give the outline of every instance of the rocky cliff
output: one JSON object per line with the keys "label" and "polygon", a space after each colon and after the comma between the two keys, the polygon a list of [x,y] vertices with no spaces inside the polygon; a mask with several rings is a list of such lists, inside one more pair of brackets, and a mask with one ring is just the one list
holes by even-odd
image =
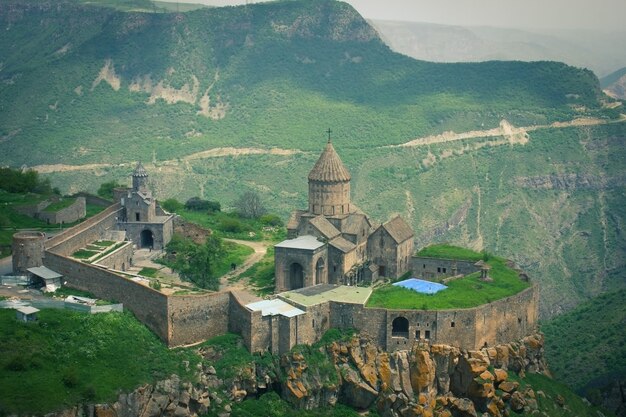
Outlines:
{"label": "rocky cliff", "polygon": [[[447,345],[417,346],[409,351],[386,352],[378,349],[366,339],[354,337],[346,341],[334,342],[319,348],[302,347],[271,361],[249,363],[230,373],[232,377],[219,377],[215,367],[210,364],[222,354],[211,347],[198,349],[204,360],[198,365],[197,382],[183,383],[176,375],[152,385],[143,386],[128,394],[122,393],[114,403],[97,405],[81,405],[49,416],[77,417],[194,416],[206,414],[228,416],[240,401],[275,389],[295,408],[309,409],[332,406],[339,402],[360,410],[376,409],[380,416],[407,416],[466,417],[482,415],[507,416],[511,411],[530,413],[538,409],[537,397],[545,394],[519,382],[519,377],[528,372],[548,373],[543,356],[543,335],[537,334],[525,338],[521,341],[474,351],[466,351]],[[564,408],[563,398],[554,398],[556,406]]]}

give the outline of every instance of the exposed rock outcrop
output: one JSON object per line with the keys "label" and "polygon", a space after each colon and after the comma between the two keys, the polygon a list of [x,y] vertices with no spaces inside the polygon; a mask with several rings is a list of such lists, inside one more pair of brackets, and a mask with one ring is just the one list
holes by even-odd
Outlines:
{"label": "exposed rock outcrop", "polygon": [[174,375],[153,385],[145,385],[128,394],[120,394],[116,402],[109,404],[80,406],[49,416],[78,417],[193,417],[209,413],[222,416],[230,415],[231,404],[267,391],[273,388],[279,390],[283,398],[297,408],[309,409],[334,405],[339,402],[361,410],[376,408],[380,415],[386,417],[423,416],[428,417],[475,417],[486,414],[492,417],[507,415],[510,411],[531,413],[538,408],[534,391],[527,386],[523,390],[518,382],[509,380],[510,371],[520,374],[527,372],[547,372],[543,357],[543,335],[537,334],[525,338],[521,341],[474,351],[464,351],[448,345],[419,345],[408,351],[384,352],[364,338],[354,337],[346,342],[334,342],[324,347],[306,347],[283,355],[271,365],[250,363],[236,370],[230,378],[220,379],[211,363],[217,354],[209,348],[202,348],[200,353],[206,361],[198,365],[196,383],[182,382],[178,376]]}

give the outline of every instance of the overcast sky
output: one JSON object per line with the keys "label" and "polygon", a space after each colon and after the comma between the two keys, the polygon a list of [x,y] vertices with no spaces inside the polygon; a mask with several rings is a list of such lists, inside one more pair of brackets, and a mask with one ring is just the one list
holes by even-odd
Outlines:
{"label": "overcast sky", "polygon": [[[626,0],[383,0],[346,0],[366,18],[390,20],[397,20],[458,25],[479,25],[522,28],[586,29],[614,31],[626,31]],[[245,0],[180,0],[181,2],[200,3],[215,5],[228,5],[245,4]],[[258,1],[248,0],[251,4]]]}

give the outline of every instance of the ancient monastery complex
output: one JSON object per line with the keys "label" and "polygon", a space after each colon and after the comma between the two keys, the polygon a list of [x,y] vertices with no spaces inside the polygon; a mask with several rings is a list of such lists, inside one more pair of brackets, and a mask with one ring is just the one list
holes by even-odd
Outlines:
{"label": "ancient monastery complex", "polygon": [[[136,248],[162,249],[171,240],[176,216],[162,210],[149,189],[147,171],[139,163],[132,175],[132,187],[115,190],[115,203],[97,215],[49,239],[39,232],[20,232],[13,237],[13,268],[15,273],[42,266],[63,277],[66,285],[93,293],[98,297],[119,301],[170,346],[196,343],[227,332],[239,333],[250,351],[286,352],[297,344],[313,344],[330,328],[354,328],[388,351],[408,348],[417,343],[444,343],[468,349],[476,349],[521,339],[535,331],[538,317],[538,292],[535,284],[512,296],[473,308],[444,310],[398,310],[365,307],[372,292],[371,284],[384,277],[396,278],[410,271],[422,278],[466,275],[481,270],[481,266],[469,261],[426,258],[414,255],[414,233],[405,220],[398,216],[377,226],[350,201],[351,176],[329,140],[319,159],[308,175],[308,209],[293,211],[288,223],[288,239],[275,245],[276,295],[263,300],[233,291],[208,292],[193,294],[167,294],[134,279],[127,272]],[[89,264],[71,256],[79,249],[99,240],[117,241],[113,250]]]}

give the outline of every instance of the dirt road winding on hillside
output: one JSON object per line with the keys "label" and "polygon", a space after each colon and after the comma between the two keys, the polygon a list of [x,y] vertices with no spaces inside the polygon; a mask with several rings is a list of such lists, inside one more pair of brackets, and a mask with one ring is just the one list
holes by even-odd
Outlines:
{"label": "dirt road winding on hillside", "polygon": [[232,282],[233,278],[237,277],[246,271],[255,264],[260,261],[267,252],[267,248],[271,243],[264,241],[259,242],[255,241],[247,241],[234,239],[224,238],[224,240],[242,245],[247,246],[253,249],[254,253],[248,257],[242,265],[238,266],[235,270],[228,273],[220,278],[220,290],[246,291],[247,284],[247,280],[242,280],[242,279]]}

